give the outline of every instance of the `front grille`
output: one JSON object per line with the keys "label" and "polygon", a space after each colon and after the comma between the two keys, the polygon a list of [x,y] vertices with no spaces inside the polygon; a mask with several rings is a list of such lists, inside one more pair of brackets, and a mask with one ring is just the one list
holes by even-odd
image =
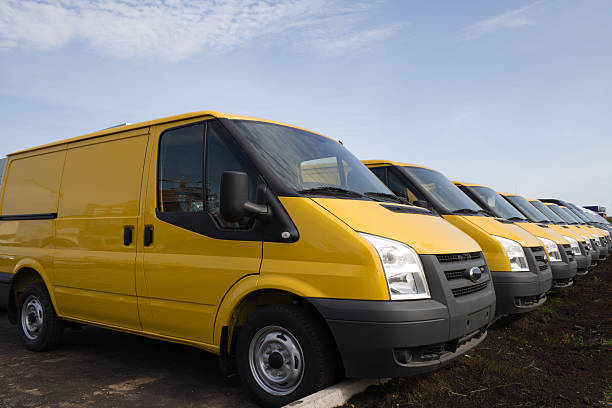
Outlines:
{"label": "front grille", "polygon": [[481,252],[474,252],[472,253],[448,254],[436,255],[438,262],[442,263],[455,262],[472,260],[479,259],[483,256]]}
{"label": "front grille", "polygon": [[458,269],[456,270],[452,270],[444,271],[447,280],[460,279],[465,277],[466,273],[466,269]]}
{"label": "front grille", "polygon": [[467,295],[483,290],[487,287],[488,283],[488,281],[486,282],[478,283],[476,284],[464,287],[452,289],[452,292],[455,297],[459,297]]}
{"label": "front grille", "polygon": [[537,247],[532,247],[528,248],[532,254],[534,258],[536,264],[535,267],[537,267],[538,271],[544,271],[549,268],[548,267],[548,260],[545,252],[543,247],[539,246]]}
{"label": "front grille", "polygon": [[570,244],[562,244],[562,246],[565,252],[569,262],[573,261],[574,259],[574,255]]}

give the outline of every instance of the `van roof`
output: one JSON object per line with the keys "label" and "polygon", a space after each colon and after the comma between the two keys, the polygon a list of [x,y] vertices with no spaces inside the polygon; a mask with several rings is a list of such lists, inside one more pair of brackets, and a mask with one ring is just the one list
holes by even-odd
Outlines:
{"label": "van roof", "polygon": [[456,185],[462,185],[468,187],[483,187],[490,188],[487,186],[479,184],[462,182],[458,181],[454,181],[452,182]]}
{"label": "van roof", "polygon": [[83,140],[99,137],[110,134],[127,131],[155,125],[165,123],[185,120],[203,116],[211,116],[217,118],[224,118],[232,120],[250,120],[276,124],[295,128],[318,134],[309,130],[283,123],[269,120],[245,116],[226,114],[215,111],[197,111],[193,112],[165,117],[137,123],[116,126],[90,133],[26,149],[7,154],[7,156],[11,156],[37,150],[61,145],[76,142]]}
{"label": "van roof", "polygon": [[362,163],[367,166],[368,165],[391,165],[400,167],[404,166],[415,167],[423,168],[438,172],[437,170],[416,164],[409,163],[399,162],[388,160],[362,160]]}

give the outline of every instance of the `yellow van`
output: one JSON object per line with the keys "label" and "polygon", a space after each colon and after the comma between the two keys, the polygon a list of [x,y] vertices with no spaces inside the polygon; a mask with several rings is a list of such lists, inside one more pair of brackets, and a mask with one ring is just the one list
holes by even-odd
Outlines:
{"label": "yellow van", "polygon": [[552,230],[555,231],[569,241],[571,251],[567,251],[566,247],[567,256],[572,255],[576,261],[577,267],[576,275],[581,276],[586,274],[591,266],[591,260],[592,254],[590,241],[586,240],[584,236],[571,228],[560,218],[545,205],[537,200],[528,199],[516,194],[511,194],[499,193],[524,216],[532,222],[538,223],[538,225],[545,225]]}
{"label": "yellow van", "polygon": [[431,169],[417,165],[381,160],[367,160],[362,162],[397,195],[406,199],[411,203],[420,206],[427,207],[475,239],[482,248],[493,278],[497,300],[496,310],[499,315],[527,312],[539,307],[546,301],[548,292],[552,286],[552,274],[542,243],[535,237],[510,221],[496,219],[480,207],[441,173]]}
{"label": "yellow van", "polygon": [[590,220],[582,209],[573,203],[558,199],[541,199],[541,201],[556,204],[565,210],[567,210],[585,229],[590,231],[597,236],[596,244],[599,255],[599,260],[604,262],[612,248],[612,242],[610,239],[611,236],[608,230],[600,227],[596,225],[592,225],[592,221]]}
{"label": "yellow van", "polygon": [[544,204],[559,216],[574,230],[584,235],[584,238],[590,241],[592,261],[591,267],[596,267],[601,259],[602,253],[607,253],[602,244],[597,234],[598,231],[593,231],[590,226],[582,225],[582,222],[570,212],[570,210],[563,206],[560,206],[554,203],[550,203],[544,202]]}
{"label": "yellow van", "polygon": [[89,324],[194,346],[218,354],[225,373],[237,370],[251,395],[262,405],[280,406],[330,384],[341,374],[351,377],[395,377],[431,371],[453,360],[482,342],[495,312],[495,295],[486,261],[476,241],[425,209],[401,203],[365,166],[337,141],[299,128],[263,120],[206,112],[196,112],[102,131],[10,154],[3,180],[0,219],[0,291],[10,320],[17,324],[23,344],[31,350],[51,349],[59,344],[64,326]]}
{"label": "yellow van", "polygon": [[[553,276],[553,290],[559,290],[572,286],[577,272],[577,265],[569,240],[543,223],[545,217],[540,217],[535,221],[526,217],[498,193],[492,189],[482,185],[458,182],[453,183],[484,209],[490,212],[496,217],[511,221],[540,240],[546,252]],[[534,208],[534,213],[538,212]]]}

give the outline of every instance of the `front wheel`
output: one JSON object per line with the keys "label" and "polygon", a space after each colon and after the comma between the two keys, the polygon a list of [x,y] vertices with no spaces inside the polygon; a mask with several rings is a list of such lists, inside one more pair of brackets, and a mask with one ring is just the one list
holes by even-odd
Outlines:
{"label": "front wheel", "polygon": [[45,285],[41,283],[34,283],[27,286],[19,298],[19,313],[18,326],[20,335],[22,342],[27,349],[34,351],[43,351],[52,349],[58,347],[61,342],[64,327],[62,319],[57,316]]}
{"label": "front wheel", "polygon": [[237,345],[237,359],[238,371],[252,398],[259,404],[270,407],[282,406],[329,385],[334,381],[337,358],[334,344],[324,323],[307,311],[295,305],[272,305],[263,307],[255,312],[240,330]]}

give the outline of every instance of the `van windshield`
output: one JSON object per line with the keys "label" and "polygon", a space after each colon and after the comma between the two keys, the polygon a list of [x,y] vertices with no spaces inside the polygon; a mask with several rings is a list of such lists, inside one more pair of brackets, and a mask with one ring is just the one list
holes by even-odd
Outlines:
{"label": "van windshield", "polygon": [[480,207],[463,192],[442,174],[433,170],[419,167],[407,166],[401,166],[401,170],[405,172],[411,179],[413,179],[424,192],[443,212],[448,213],[481,214],[485,213]]}
{"label": "van windshield", "polygon": [[487,210],[491,211],[495,216],[511,220],[527,220],[523,215],[499,194],[491,188],[482,186],[469,186],[468,189],[485,205]]}
{"label": "van windshield", "polygon": [[551,205],[548,205],[548,207],[563,219],[566,223],[571,224],[579,224],[580,222],[566,209],[562,208],[555,204]]}
{"label": "van windshield", "polygon": [[587,223],[590,221],[589,219],[581,209],[574,204],[571,203],[567,203],[567,207],[566,208],[574,214],[574,216]]}
{"label": "van windshield", "polygon": [[546,217],[525,199],[524,197],[515,195],[506,196],[510,202],[521,210],[531,221],[536,222],[544,222],[548,221]]}
{"label": "van windshield", "polygon": [[538,210],[547,217],[549,221],[551,221],[557,224],[565,224],[566,222],[553,211],[545,204],[539,201],[529,201],[530,205],[531,204]]}
{"label": "van windshield", "polygon": [[594,221],[608,225],[610,225],[610,223],[604,218],[600,215],[596,213],[586,213],[589,214]]}
{"label": "van windshield", "polygon": [[375,175],[341,144],[333,140],[311,132],[287,126],[247,120],[232,121],[239,129],[243,137],[249,145],[275,175],[289,189],[300,194],[323,194],[346,198],[360,198],[366,196],[376,199],[400,201]]}

